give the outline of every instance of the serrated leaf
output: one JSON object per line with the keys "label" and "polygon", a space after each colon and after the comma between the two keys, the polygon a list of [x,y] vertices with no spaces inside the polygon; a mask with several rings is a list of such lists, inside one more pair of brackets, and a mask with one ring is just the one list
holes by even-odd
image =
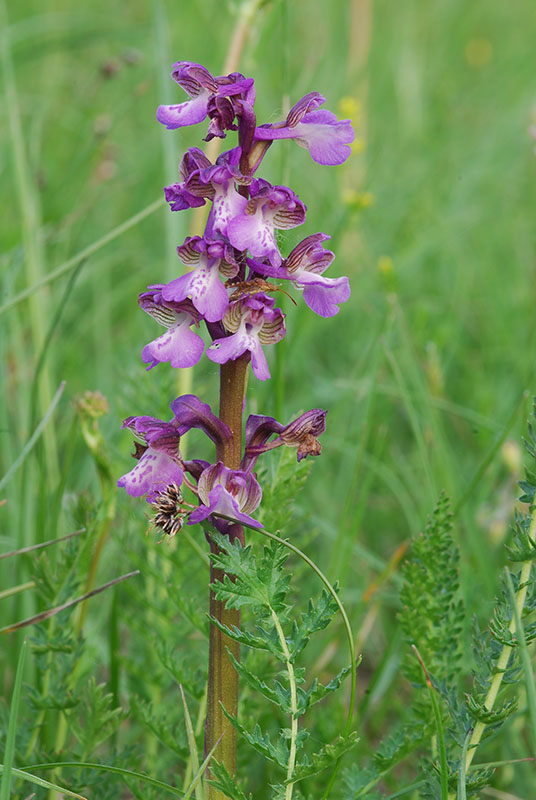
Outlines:
{"label": "serrated leaf", "polygon": [[309,602],[308,611],[303,614],[299,625],[294,623],[292,634],[288,641],[291,654],[291,659],[294,660],[299,653],[303,651],[307,644],[311,635],[315,632],[325,629],[338,609],[338,607],[333,598],[327,591],[323,590],[321,595],[316,604],[311,599]]}
{"label": "serrated leaf", "polygon": [[380,794],[370,789],[381,780],[381,773],[374,767],[363,769],[354,763],[344,770],[342,775],[345,789],[344,800],[357,800],[366,796],[367,800],[379,800]]}
{"label": "serrated leaf", "polygon": [[76,707],[79,703],[79,699],[74,697],[71,692],[64,690],[52,689],[44,696],[33,687],[28,684],[25,688],[28,703],[33,710],[68,710]]}
{"label": "serrated leaf", "polygon": [[284,655],[279,642],[276,631],[273,628],[269,631],[259,625],[255,626],[259,634],[258,637],[246,630],[240,629],[235,626],[229,627],[223,624],[214,617],[209,617],[210,621],[218,628],[230,638],[245,646],[270,652],[280,660],[284,659]]}
{"label": "serrated leaf", "polygon": [[231,542],[229,538],[215,532],[212,536],[220,549],[219,553],[210,555],[214,566],[224,571],[223,580],[211,586],[218,600],[224,601],[228,608],[239,608],[250,605],[253,610],[273,609],[277,612],[284,610],[284,601],[289,588],[290,577],[282,570],[288,558],[288,553],[284,547],[273,541],[264,546],[259,563],[250,546],[242,547],[239,542]]}
{"label": "serrated leaf", "polygon": [[67,715],[69,726],[85,752],[92,752],[104,741],[115,732],[125,715],[124,711],[119,707],[113,708],[113,695],[106,691],[106,685],[96,683],[93,676],[87,683],[82,691],[81,700],[76,711],[70,711]]}
{"label": "serrated leaf", "polygon": [[[417,646],[429,671],[438,682],[450,686],[456,685],[461,666],[461,635],[465,622],[465,612],[460,591],[458,568],[459,562],[459,551],[452,536],[452,517],[448,497],[442,495],[423,532],[413,539],[408,556],[402,567],[404,581],[401,591],[402,608],[399,617],[405,640],[408,644]],[[408,649],[403,668],[404,674],[416,686],[424,686],[423,674],[418,662]],[[428,703],[429,712],[428,717],[432,717],[431,707]]]}
{"label": "serrated leaf", "polygon": [[261,694],[267,699],[278,706],[280,705],[279,700],[278,693],[245,666],[244,663],[240,662],[236,659],[228,648],[226,648],[228,656],[235,669],[241,677],[243,677],[249,685]]}
{"label": "serrated leaf", "polygon": [[255,750],[274,763],[283,768],[286,768],[288,762],[289,752],[284,731],[281,731],[280,737],[276,745],[273,744],[268,733],[263,733],[258,722],[255,726],[252,732],[250,732],[240,724],[236,718],[224,709],[223,710],[225,715],[240,734]]}
{"label": "serrated leaf", "polygon": [[313,754],[311,760],[304,761],[297,765],[291,779],[286,783],[294,783],[317,774],[330,767],[334,766],[340,757],[357,745],[358,739],[356,732],[352,732],[348,737],[339,736],[332,744],[327,744],[319,751]]}
{"label": "serrated leaf", "polygon": [[178,650],[175,654],[167,642],[162,642],[157,639],[154,646],[159,659],[162,664],[178,685],[182,685],[185,690],[193,697],[198,700],[204,695],[206,684],[206,674],[204,670],[192,667],[185,662],[184,656]]}
{"label": "serrated leaf", "polygon": [[241,789],[237,785],[235,781],[230,775],[225,766],[225,765],[213,760],[210,767],[210,773],[211,777],[208,781],[209,784],[223,793],[231,800],[252,800],[251,793],[248,798]]}
{"label": "serrated leaf", "polygon": [[301,689],[298,690],[298,711],[300,715],[305,713],[310,707],[321,700],[327,695],[339,689],[342,683],[351,671],[351,666],[343,668],[328,684],[323,685],[315,678],[310,688],[306,692]]}
{"label": "serrated leaf", "polygon": [[189,754],[183,725],[177,726],[172,725],[164,714],[157,714],[153,708],[153,706],[140,698],[133,696],[131,699],[131,710],[136,718],[146,726],[159,740],[163,744],[178,756],[186,763]]}
{"label": "serrated leaf", "polygon": [[472,718],[487,725],[495,725],[502,721],[516,711],[518,703],[517,698],[513,698],[505,703],[498,709],[488,709],[483,703],[478,701],[473,695],[467,695],[466,700],[467,708]]}

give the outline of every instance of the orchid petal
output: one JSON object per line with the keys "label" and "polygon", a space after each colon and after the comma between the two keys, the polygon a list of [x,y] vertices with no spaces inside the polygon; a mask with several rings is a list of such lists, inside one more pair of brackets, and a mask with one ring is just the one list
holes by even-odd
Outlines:
{"label": "orchid petal", "polygon": [[199,335],[190,330],[189,326],[192,322],[191,318],[182,320],[168,329],[168,331],[144,347],[142,353],[142,359],[144,363],[149,364],[147,371],[159,363],[168,362],[175,368],[184,368],[193,366],[199,362],[204,349],[204,342]]}
{"label": "orchid petal", "polygon": [[168,130],[176,129],[184,126],[196,124],[204,120],[207,115],[207,109],[210,92],[207,90],[202,90],[198,95],[190,100],[177,105],[160,105],[157,110],[156,117],[159,122],[165,125]]}
{"label": "orchid petal", "polygon": [[282,260],[276,242],[273,221],[265,218],[260,205],[254,215],[241,214],[233,218],[227,226],[227,235],[232,245],[241,251],[249,249],[252,255],[258,257],[268,257],[272,265],[279,266]]}
{"label": "orchid petal", "polygon": [[212,361],[219,364],[223,364],[230,360],[234,360],[248,350],[253,344],[253,338],[247,333],[243,325],[235,334],[215,340],[207,349],[206,354]]}
{"label": "orchid petal", "polygon": [[135,497],[147,494],[147,501],[151,502],[159,491],[163,490],[172,483],[180,486],[183,479],[183,471],[176,461],[165,453],[149,447],[141,457],[134,468],[119,479],[117,485],[126,489],[127,493]]}
{"label": "orchid petal", "polygon": [[194,395],[184,395],[175,399],[171,404],[171,408],[174,414],[174,419],[178,432],[182,435],[192,428],[200,428],[216,444],[230,441],[232,435],[228,426],[216,417],[208,404],[202,402]]}
{"label": "orchid petal", "polygon": [[[349,299],[351,292],[347,276],[332,279],[316,276],[316,280],[312,280],[305,282],[300,274],[299,283],[304,285],[304,290],[303,294],[304,300],[308,307],[320,316],[327,318],[335,315],[340,311],[338,304],[345,302]],[[313,274],[309,273],[312,278]]]}

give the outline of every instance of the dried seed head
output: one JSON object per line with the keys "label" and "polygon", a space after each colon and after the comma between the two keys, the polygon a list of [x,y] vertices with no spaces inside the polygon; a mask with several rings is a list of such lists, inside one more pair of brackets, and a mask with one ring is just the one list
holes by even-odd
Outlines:
{"label": "dried seed head", "polygon": [[182,507],[183,501],[183,496],[180,487],[174,483],[166,487],[166,489],[158,493],[157,497],[151,505],[155,508],[155,513],[151,521],[152,525],[158,528],[168,535],[172,538],[180,531],[189,513],[190,512]]}

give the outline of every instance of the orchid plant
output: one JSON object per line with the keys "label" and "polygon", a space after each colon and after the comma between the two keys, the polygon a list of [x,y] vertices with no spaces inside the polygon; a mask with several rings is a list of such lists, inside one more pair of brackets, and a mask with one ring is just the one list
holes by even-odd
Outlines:
{"label": "orchid plant", "polygon": [[[285,314],[274,303],[281,281],[302,290],[305,304],[321,318],[333,317],[350,295],[348,277],[324,277],[335,255],[323,245],[330,237],[322,232],[308,235],[284,258],[280,252],[275,231],[295,228],[306,221],[306,206],[292,190],[256,176],[266,153],[275,140],[291,139],[308,150],[315,163],[339,166],[349,157],[354,133],[350,120],[338,121],[333,113],[322,108],[326,98],[313,91],[293,105],[284,122],[256,125],[254,80],[237,73],[215,77],[202,65],[182,61],[174,64],[171,76],[191,98],[176,105],[161,105],[156,119],[171,130],[209,120],[206,140],[226,137],[228,131],[238,132],[238,145],[221,154],[213,165],[200,148],[190,147],[179,164],[180,180],[163,189],[172,212],[211,204],[203,236],[189,236],[177,249],[179,259],[190,270],[166,284],[151,284],[139,297],[139,306],[167,330],[142,349],[142,359],[149,371],[165,361],[175,368],[193,367],[204,355],[220,366],[220,404],[218,417],[200,398],[190,393],[172,400],[170,421],[147,416],[129,416],[122,425],[136,435],[136,465],[117,482],[133,497],[144,496],[154,510],[153,525],[172,537],[186,524],[203,523],[213,558],[211,587],[226,576],[217,566],[222,536],[244,545],[244,525],[260,526],[254,515],[263,495],[255,470],[259,456],[279,446],[297,447],[297,460],[321,454],[318,438],[324,431],[326,411],[314,408],[285,425],[270,417],[254,414],[247,417],[243,443],[243,414],[249,363],[254,376],[263,382],[271,377],[264,348],[281,340],[285,334]],[[210,588],[210,615],[217,624],[211,625],[205,749],[221,761],[232,776],[236,767],[236,730],[228,719],[237,712],[238,672],[239,645],[223,632],[240,628],[240,609],[227,607]],[[192,428],[200,428],[216,446],[214,462],[184,458],[180,448],[181,438]],[[211,344],[207,346],[198,331],[203,321]],[[185,500],[186,489],[191,493],[192,502]],[[215,789],[211,797],[222,797]]]}

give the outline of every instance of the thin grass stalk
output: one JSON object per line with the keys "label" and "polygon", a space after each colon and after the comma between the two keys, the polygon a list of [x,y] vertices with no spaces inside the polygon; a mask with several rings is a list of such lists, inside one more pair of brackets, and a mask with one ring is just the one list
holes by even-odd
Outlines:
{"label": "thin grass stalk", "polygon": [[[184,715],[188,746],[190,756],[190,760],[196,775],[199,773],[199,761],[197,753],[197,748],[196,739],[192,724],[190,715],[183,688],[181,684],[179,684],[180,693],[184,711]],[[205,800],[204,789],[202,782],[200,781],[195,786],[195,792],[196,800]]]}
{"label": "thin grass stalk", "polygon": [[448,800],[448,768],[444,730],[441,714],[437,700],[436,693],[427,668],[416,646],[412,645],[425,677],[426,684],[429,691],[432,706],[436,729],[437,748],[439,752],[440,763],[439,767],[441,794],[441,800]]}
{"label": "thin grass stalk", "polygon": [[[24,263],[26,284],[31,285],[39,281],[46,273],[42,243],[40,234],[41,222],[37,191],[30,167],[24,141],[19,102],[11,55],[7,9],[5,0],[0,1],[0,28],[3,32],[1,43],[3,69],[6,99],[6,106],[9,110],[8,119],[15,175],[16,190],[21,213],[22,235],[25,256]],[[45,341],[47,313],[47,297],[42,297],[39,302],[34,297],[29,301],[29,323],[34,352],[39,354]],[[48,483],[53,486],[59,474],[57,447],[55,431],[52,427],[45,431],[44,438],[47,466]],[[52,388],[49,375],[45,370],[38,384],[39,411],[42,417],[50,404],[52,396]]]}
{"label": "thin grass stalk", "polygon": [[20,702],[24,665],[28,647],[27,641],[25,638],[20,652],[13,689],[4,756],[4,761],[1,784],[0,785],[0,800],[8,800],[11,794],[12,768],[14,758],[18,713]]}
{"label": "thin grass stalk", "polygon": [[0,315],[32,295],[40,289],[69,272],[81,262],[87,259],[109,243],[123,234],[156,211],[164,206],[165,198],[160,198],[144,208],[80,251],[75,255],[37,280],[32,284],[8,300],[0,306]]}

